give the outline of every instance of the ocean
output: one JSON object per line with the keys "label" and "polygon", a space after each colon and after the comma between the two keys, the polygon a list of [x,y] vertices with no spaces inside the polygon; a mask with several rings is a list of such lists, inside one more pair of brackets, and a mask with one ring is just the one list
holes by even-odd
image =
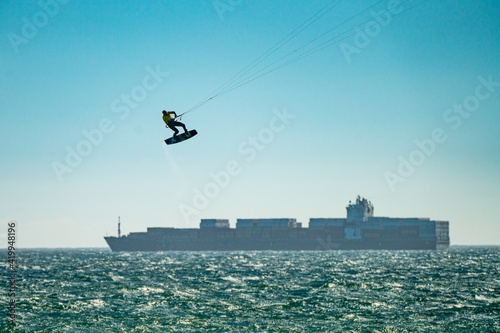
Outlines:
{"label": "ocean", "polygon": [[[107,249],[25,249],[16,251],[17,278],[14,283],[15,297],[8,297],[7,255],[3,250],[1,255],[2,279],[2,316],[0,332],[329,332],[500,332],[500,247],[452,247],[447,251],[342,251],[310,252],[190,252],[114,253]],[[15,327],[7,322],[8,304],[12,298],[15,302]]]}

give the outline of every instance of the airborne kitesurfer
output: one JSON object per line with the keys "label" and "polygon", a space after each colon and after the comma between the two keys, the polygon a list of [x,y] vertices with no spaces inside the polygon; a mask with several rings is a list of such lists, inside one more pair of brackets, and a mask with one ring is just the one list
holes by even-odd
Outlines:
{"label": "airborne kitesurfer", "polygon": [[174,131],[173,138],[173,140],[176,140],[176,136],[179,132],[179,130],[175,127],[182,127],[184,131],[186,136],[189,137],[190,135],[185,125],[179,121],[175,121],[175,118],[177,118],[177,114],[173,111],[168,111],[164,110],[162,111],[163,115],[163,119],[166,124],[166,128],[167,127]]}

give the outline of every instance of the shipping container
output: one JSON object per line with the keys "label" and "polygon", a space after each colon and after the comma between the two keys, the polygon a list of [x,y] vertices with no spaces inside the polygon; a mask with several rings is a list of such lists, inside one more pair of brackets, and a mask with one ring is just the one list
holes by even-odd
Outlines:
{"label": "shipping container", "polygon": [[254,219],[237,219],[236,228],[245,228],[252,227],[256,226],[256,220]]}
{"label": "shipping container", "polygon": [[176,229],[172,228],[153,227],[149,227],[151,228],[147,228],[147,233],[154,236],[162,236],[174,233]]}
{"label": "shipping container", "polygon": [[296,228],[297,224],[296,219],[286,218],[277,218],[275,219],[238,219],[237,221],[236,228],[245,228],[249,227],[258,228],[266,227],[267,228],[271,227],[278,228],[276,227],[287,228]]}
{"label": "shipping container", "polygon": [[225,219],[202,219],[200,223],[200,228],[228,228],[230,227],[229,222],[229,220]]}
{"label": "shipping container", "polygon": [[434,238],[436,235],[436,222],[434,221],[420,221],[419,230],[419,237],[424,238]]}
{"label": "shipping container", "polygon": [[143,238],[148,237],[147,233],[145,232],[131,232],[129,235],[129,237],[139,238]]}
{"label": "shipping container", "polygon": [[328,219],[326,222],[326,227],[344,227],[346,220],[344,219]]}
{"label": "shipping container", "polygon": [[390,221],[394,219],[395,218],[385,217],[376,217],[372,216],[367,218],[367,222],[378,222],[383,223],[385,221]]}
{"label": "shipping container", "polygon": [[381,222],[379,221],[373,221],[369,220],[362,223],[362,229],[365,230],[380,230],[381,228]]}
{"label": "shipping container", "polygon": [[447,221],[436,221],[436,237],[437,237],[439,241],[445,242],[449,242],[449,222]]}
{"label": "shipping container", "polygon": [[417,238],[419,237],[418,230],[416,231],[411,231],[402,229],[401,231],[400,229],[400,236],[403,238]]}
{"label": "shipping container", "polygon": [[419,218],[402,218],[401,221],[401,227],[418,227],[419,223]]}
{"label": "shipping container", "polygon": [[419,233],[418,227],[401,227],[400,231],[401,233],[401,235],[418,235]]}
{"label": "shipping container", "polygon": [[177,232],[173,235],[175,238],[184,239],[193,238],[197,238],[199,233],[200,229],[176,229]]}
{"label": "shipping container", "polygon": [[311,218],[309,222],[309,227],[319,227],[338,226],[344,226],[346,221],[346,219],[340,218]]}
{"label": "shipping container", "polygon": [[398,219],[389,219],[382,221],[382,229],[385,230],[399,230],[400,224],[400,220]]}
{"label": "shipping container", "polygon": [[326,227],[326,224],[325,219],[323,219],[311,218],[309,222],[309,228],[322,228]]}
{"label": "shipping container", "polygon": [[257,226],[260,227],[291,227],[296,225],[296,219],[283,218],[281,219],[261,219],[257,220]]}

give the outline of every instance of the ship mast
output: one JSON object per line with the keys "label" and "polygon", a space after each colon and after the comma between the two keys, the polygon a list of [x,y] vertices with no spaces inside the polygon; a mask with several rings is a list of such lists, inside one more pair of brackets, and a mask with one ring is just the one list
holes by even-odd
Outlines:
{"label": "ship mast", "polygon": [[120,215],[118,218],[118,238],[121,238],[121,234],[120,225],[121,225],[120,220]]}

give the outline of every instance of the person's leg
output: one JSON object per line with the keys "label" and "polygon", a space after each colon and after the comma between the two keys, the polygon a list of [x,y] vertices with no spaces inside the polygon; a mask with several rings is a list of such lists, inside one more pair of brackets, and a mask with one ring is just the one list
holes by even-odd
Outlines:
{"label": "person's leg", "polygon": [[183,123],[176,121],[174,121],[172,122],[174,126],[178,126],[182,127],[185,133],[188,134],[188,131],[186,127]]}
{"label": "person's leg", "polygon": [[181,125],[182,123],[182,127],[185,133],[188,134],[189,134],[189,133],[186,127],[182,122]]}
{"label": "person's leg", "polygon": [[176,122],[172,121],[168,123],[168,127],[174,131],[174,132],[173,136],[174,140],[179,131],[178,130],[175,126],[176,126]]}

